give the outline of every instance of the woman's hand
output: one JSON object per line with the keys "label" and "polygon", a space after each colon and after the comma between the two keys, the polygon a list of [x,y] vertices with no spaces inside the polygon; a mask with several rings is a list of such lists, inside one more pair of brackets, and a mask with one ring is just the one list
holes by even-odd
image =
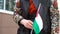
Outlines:
{"label": "woman's hand", "polygon": [[30,20],[28,20],[24,19],[19,22],[27,28],[30,29],[32,29],[32,24],[34,23]]}

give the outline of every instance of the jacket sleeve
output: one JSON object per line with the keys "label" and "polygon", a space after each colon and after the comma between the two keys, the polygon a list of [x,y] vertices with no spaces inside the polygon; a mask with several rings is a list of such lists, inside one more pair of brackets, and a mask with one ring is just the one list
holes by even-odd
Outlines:
{"label": "jacket sleeve", "polygon": [[15,5],[15,7],[14,12],[15,10],[13,17],[13,18],[16,23],[20,22],[23,18],[21,15],[21,11],[22,13],[20,6],[20,0],[16,0]]}

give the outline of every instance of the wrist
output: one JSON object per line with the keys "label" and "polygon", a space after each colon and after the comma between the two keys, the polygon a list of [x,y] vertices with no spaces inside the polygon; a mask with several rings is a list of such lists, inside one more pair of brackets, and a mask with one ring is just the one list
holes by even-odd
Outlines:
{"label": "wrist", "polygon": [[20,22],[20,24],[24,25],[24,20],[26,19],[21,19]]}
{"label": "wrist", "polygon": [[22,19],[20,22],[20,24],[24,25],[29,22],[25,19]]}

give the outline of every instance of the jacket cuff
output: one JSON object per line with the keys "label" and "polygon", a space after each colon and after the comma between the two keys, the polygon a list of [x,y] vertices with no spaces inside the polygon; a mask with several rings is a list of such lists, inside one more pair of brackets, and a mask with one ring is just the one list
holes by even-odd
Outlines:
{"label": "jacket cuff", "polygon": [[18,25],[23,25],[20,23],[23,18],[19,18],[18,21]]}
{"label": "jacket cuff", "polygon": [[19,22],[24,18],[22,16],[19,16],[17,22]]}

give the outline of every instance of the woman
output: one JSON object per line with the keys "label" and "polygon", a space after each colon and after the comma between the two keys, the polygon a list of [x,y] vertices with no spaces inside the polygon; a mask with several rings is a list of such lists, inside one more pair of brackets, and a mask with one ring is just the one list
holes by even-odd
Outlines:
{"label": "woman", "polygon": [[[51,27],[50,29],[51,24],[50,21],[50,17],[49,12],[50,14],[49,9],[51,4],[50,0],[19,0],[17,4],[16,2],[16,10],[14,16],[15,21],[18,23],[19,27],[18,32],[17,30],[17,34],[31,34],[32,26],[34,19],[36,15],[37,10],[40,3],[41,3],[40,15],[41,15],[43,22],[43,28],[41,32],[38,34],[50,34],[50,31]],[[35,34],[33,30],[32,34]]]}

